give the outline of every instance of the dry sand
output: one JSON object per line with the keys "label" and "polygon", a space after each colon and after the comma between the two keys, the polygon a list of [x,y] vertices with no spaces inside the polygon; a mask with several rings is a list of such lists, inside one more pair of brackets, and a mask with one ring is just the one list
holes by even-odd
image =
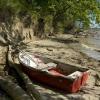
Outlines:
{"label": "dry sand", "polygon": [[89,78],[85,86],[84,86],[76,93],[72,94],[62,93],[58,91],[50,90],[50,89],[40,85],[41,86],[35,85],[36,87],[44,97],[44,100],[100,100],[100,68],[100,62],[94,59],[89,57],[81,52],[79,49],[80,44],[78,40],[74,38],[72,37],[74,36],[65,35],[63,36],[58,36],[43,40],[38,40],[30,42],[28,47],[27,51],[36,52],[46,57],[47,57],[60,61],[67,63],[76,64],[83,66],[85,66],[91,69],[91,73]]}
{"label": "dry sand", "polygon": [[[27,47],[26,51],[36,52],[46,57],[47,57],[60,61],[67,63],[76,64],[83,66],[85,66],[91,69],[91,73],[89,78],[85,86],[84,86],[76,93],[69,94],[60,92],[59,91],[55,91],[47,87],[43,86],[39,84],[40,85],[35,84],[35,86],[44,98],[44,100],[100,100],[100,62],[89,57],[82,53],[79,48],[80,44],[77,38],[76,40],[72,35],[60,35],[55,37],[51,37],[48,39],[44,39],[42,40],[36,39],[33,41],[29,41],[28,45],[28,49]],[[0,55],[0,60],[2,60],[2,55],[5,55],[2,52],[4,51],[4,47],[0,47],[0,51],[1,57]],[[1,66],[0,68],[2,68]],[[2,100],[1,98],[0,100]]]}

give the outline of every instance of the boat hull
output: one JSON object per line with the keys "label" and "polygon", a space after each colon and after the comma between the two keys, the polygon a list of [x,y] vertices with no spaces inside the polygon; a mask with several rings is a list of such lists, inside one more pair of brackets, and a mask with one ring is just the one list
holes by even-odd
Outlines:
{"label": "boat hull", "polygon": [[27,53],[28,52],[20,52],[19,55],[19,61],[22,67],[22,70],[29,76],[31,80],[40,82],[53,87],[54,88],[69,92],[73,93],[78,91],[86,82],[88,78],[89,74],[89,69],[77,66],[70,64],[66,64],[52,59],[36,55]]}
{"label": "boat hull", "polygon": [[61,76],[51,75],[53,74],[48,74],[47,72],[34,69],[31,69],[27,67],[24,65],[22,65],[22,70],[29,76],[31,80],[36,81],[42,83],[43,83],[56,89],[62,90],[70,93],[74,93],[78,91],[78,89],[79,91],[81,87],[85,84],[87,80],[89,75],[88,71],[83,72],[81,77],[76,78],[78,79],[72,79],[74,80],[66,78]]}

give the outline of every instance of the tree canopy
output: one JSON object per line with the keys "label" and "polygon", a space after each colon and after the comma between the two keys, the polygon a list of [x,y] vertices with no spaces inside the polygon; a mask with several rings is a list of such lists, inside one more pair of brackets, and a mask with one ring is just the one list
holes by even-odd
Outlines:
{"label": "tree canopy", "polygon": [[89,27],[89,26],[91,22],[91,20],[95,20],[98,24],[100,21],[100,2],[97,0],[0,0],[0,8],[6,9],[10,8],[12,12],[16,15],[20,12],[24,12],[25,11],[31,15],[33,15],[37,16],[37,20],[38,18],[42,18],[44,20],[49,16],[51,16],[51,20],[57,24],[55,24],[56,26],[59,22],[65,26],[68,24],[66,23],[76,23],[74,22],[78,21],[82,22],[84,28],[85,27]]}

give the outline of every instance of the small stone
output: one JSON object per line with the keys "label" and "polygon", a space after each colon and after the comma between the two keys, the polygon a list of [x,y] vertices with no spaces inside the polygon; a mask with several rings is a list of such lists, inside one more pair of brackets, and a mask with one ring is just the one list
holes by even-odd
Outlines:
{"label": "small stone", "polygon": [[53,49],[51,48],[47,48],[48,51],[53,51]]}
{"label": "small stone", "polygon": [[58,59],[61,59],[61,56],[58,56]]}

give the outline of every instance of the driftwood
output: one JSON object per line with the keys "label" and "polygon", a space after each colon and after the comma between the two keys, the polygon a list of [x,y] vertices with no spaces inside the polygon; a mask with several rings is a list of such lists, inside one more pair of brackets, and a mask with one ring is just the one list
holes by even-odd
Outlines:
{"label": "driftwood", "polygon": [[5,91],[6,91],[7,94],[14,100],[32,100],[29,95],[27,95],[25,91],[19,86],[11,81],[3,77],[0,77],[0,87]]}
{"label": "driftwood", "polygon": [[[32,99],[20,86],[12,81],[10,77],[9,79],[9,75],[5,76],[7,75],[2,75],[4,76],[0,76],[0,87],[4,92],[5,90],[5,94],[6,93],[14,100],[34,100],[36,99]],[[8,58],[8,52],[9,52],[7,48],[6,54],[6,63],[5,61],[6,66],[9,66],[8,61],[9,63]],[[5,58],[5,57],[3,58],[4,60]],[[4,68],[4,70],[5,70],[5,69]],[[3,73],[4,73],[4,72],[3,71]]]}
{"label": "driftwood", "polygon": [[[20,69],[20,65],[19,64],[15,64],[12,58],[11,53],[12,51],[11,46],[9,46],[7,52],[7,57],[8,61],[7,62],[9,66],[10,67],[14,68],[17,72],[21,79],[23,81],[25,86],[26,86],[26,90],[29,95],[31,96],[32,100],[34,100],[34,98],[37,100],[43,100],[42,96],[41,95],[35,88],[33,85],[33,84],[27,75],[23,73]],[[26,100],[26,99],[25,98],[25,100]]]}

